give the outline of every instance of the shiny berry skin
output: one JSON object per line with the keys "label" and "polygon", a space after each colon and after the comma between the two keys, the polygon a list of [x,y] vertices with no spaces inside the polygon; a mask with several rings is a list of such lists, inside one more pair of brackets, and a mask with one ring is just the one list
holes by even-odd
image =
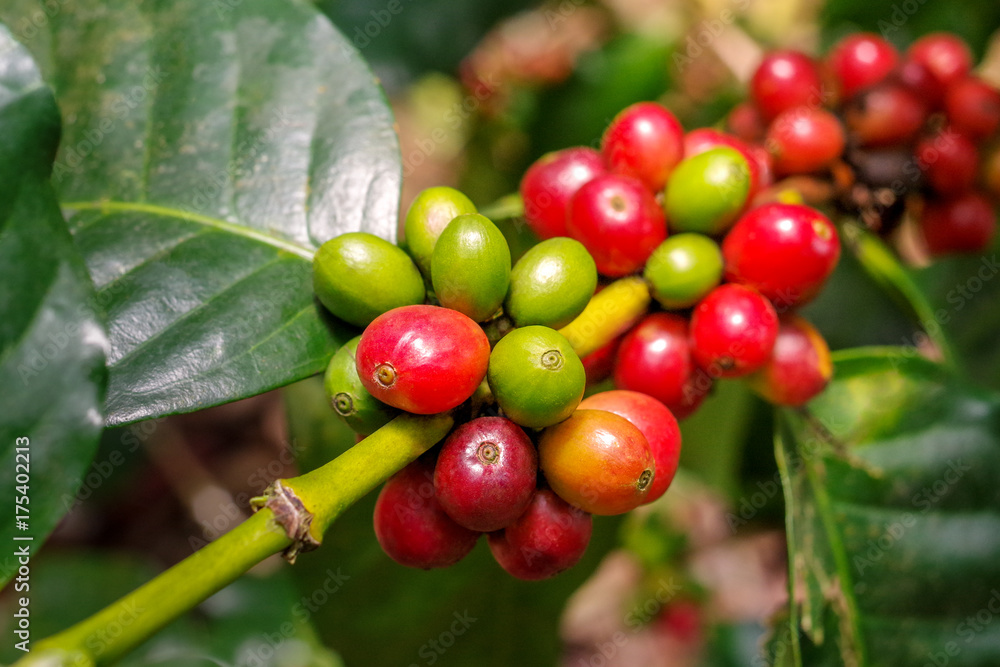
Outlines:
{"label": "shiny berry skin", "polygon": [[474,419],[457,427],[446,439],[439,454],[434,473],[434,486],[437,499],[450,517],[466,528],[481,532],[495,531],[508,526],[524,512],[534,493],[537,473],[537,454],[533,444],[521,428],[507,418],[486,416]]}
{"label": "shiny berry skin", "polygon": [[693,313],[690,328],[692,354],[697,364],[711,375],[721,377],[737,377],[749,374],[764,365],[771,354],[778,329],[778,319],[774,308],[766,298],[754,289],[739,284],[726,284],[717,288],[698,304]]}
{"label": "shiny berry skin", "polygon": [[906,59],[917,63],[925,68],[930,78],[942,92],[951,85],[967,76],[972,66],[972,55],[966,43],[960,38],[949,33],[939,32],[925,35],[911,44],[906,53]]}
{"label": "shiny berry skin", "polygon": [[677,421],[672,413],[663,403],[652,397],[642,393],[625,390],[613,390],[595,394],[585,399],[580,405],[580,409],[591,409],[608,411],[625,418],[640,430],[646,438],[653,456],[656,474],[645,503],[653,502],[664,494],[672,482],[678,466],[681,450],[681,435]]}
{"label": "shiny berry skin", "polygon": [[956,130],[973,139],[982,139],[995,133],[1000,125],[1000,92],[984,81],[974,77],[969,77],[949,86],[945,96],[945,110],[951,124]]}
{"label": "shiny berry skin", "polygon": [[663,204],[671,230],[679,232],[696,232],[708,235],[719,235],[731,227],[747,204],[751,186],[749,162],[741,152],[728,146],[722,146],[685,158],[672,175],[664,193]]}
{"label": "shiny berry skin", "polygon": [[377,499],[374,512],[374,528],[377,539],[384,552],[397,563],[405,566],[424,569],[448,567],[459,561],[472,550],[480,533],[461,527],[447,515],[435,497],[433,481],[433,466],[428,462],[420,459],[410,464],[387,481]]}
{"label": "shiny berry skin", "polygon": [[624,417],[602,410],[577,410],[568,419],[543,430],[538,442],[539,466],[550,486],[561,498],[591,514],[614,515],[625,513],[644,503],[649,495],[655,475],[654,460],[648,443],[641,431]]}
{"label": "shiny berry skin", "polygon": [[908,143],[915,138],[923,127],[927,118],[927,110],[922,101],[911,91],[902,85],[894,83],[887,83],[878,85],[864,91],[856,96],[844,111],[844,119],[848,128],[862,147],[882,147]]}
{"label": "shiny berry skin", "polygon": [[918,141],[915,151],[918,166],[923,169],[926,182],[936,193],[943,195],[955,195],[972,189],[975,184],[978,168],[978,153],[974,143],[950,127],[946,127],[938,133]]}
{"label": "shiny berry skin", "polygon": [[652,193],[638,179],[617,174],[607,174],[595,178],[580,188],[571,201],[567,230],[570,236],[584,245],[593,257],[599,273],[609,277],[621,277],[638,271],[652,252],[667,236],[666,225],[663,212]]}
{"label": "shiny berry skin", "polygon": [[638,178],[651,190],[657,191],[663,188],[672,170],[683,157],[683,131],[679,122],[669,110],[654,102],[639,102],[625,108],[612,121],[602,137],[601,151],[606,163],[612,171]]}
{"label": "shiny berry skin", "polygon": [[838,82],[841,96],[845,100],[851,98],[859,91],[882,82],[895,68],[899,59],[899,54],[893,45],[879,36],[872,33],[856,33],[843,38],[833,46],[826,60],[828,67]]}
{"label": "shiny berry skin", "polygon": [[996,213],[988,198],[977,192],[968,192],[951,198],[928,201],[923,210],[920,222],[921,229],[929,252],[933,255],[940,255],[966,252],[970,253],[981,252],[988,248],[995,234],[997,225]]}
{"label": "shiny berry skin", "polygon": [[691,353],[688,322],[683,316],[667,313],[653,313],[645,318],[624,337],[619,348],[614,373],[615,384],[620,389],[644,393],[660,401],[679,419],[684,419],[696,411],[711,389],[713,379],[695,366]]}
{"label": "shiny berry skin", "polygon": [[755,288],[781,311],[798,306],[810,300],[818,293],[838,262],[841,248],[836,229],[830,220],[811,207],[795,204],[769,203],[751,210],[740,219],[723,241],[722,251],[726,267],[726,280]]}
{"label": "shiny berry skin", "polygon": [[802,406],[820,393],[830,381],[833,371],[830,350],[824,338],[807,320],[795,315],[782,317],[771,357],[763,367],[746,378],[751,388],[772,404],[787,406]]}
{"label": "shiny berry skin", "polygon": [[752,77],[750,84],[750,94],[765,120],[771,120],[784,111],[799,106],[817,107],[822,103],[824,94],[821,78],[817,65],[810,57],[803,53],[791,50],[771,52],[765,56]]}
{"label": "shiny berry skin", "polygon": [[600,153],[593,149],[584,147],[574,147],[546,154],[533,163],[525,173],[520,185],[520,191],[525,207],[525,218],[529,226],[541,240],[566,235],[566,225],[569,203],[572,197],[582,185],[607,171]]}
{"label": "shiny berry skin", "polygon": [[774,170],[780,175],[803,174],[822,170],[840,157],[843,152],[846,140],[843,128],[836,116],[826,110],[808,107],[796,107],[783,112],[774,119],[768,129],[765,144],[773,157]]}
{"label": "shiny berry skin", "polygon": [[470,397],[485,377],[490,353],[489,341],[481,328],[468,317],[456,311],[436,306],[416,305],[394,309],[376,318],[363,332],[356,351],[358,376],[365,388],[377,399],[389,405],[417,414],[433,414],[453,409]]}
{"label": "shiny berry skin", "polygon": [[[735,149],[741,153],[748,164],[750,176],[750,184],[747,200],[750,201],[760,191],[771,184],[771,159],[769,154],[760,147],[751,145],[735,136],[729,135],[710,128],[698,128],[687,133],[684,140],[685,150],[685,157],[690,157],[718,147],[727,146]],[[762,127],[761,132],[762,137],[766,128]]]}
{"label": "shiny berry skin", "polygon": [[709,237],[694,233],[674,234],[661,244],[649,258],[644,269],[643,276],[650,286],[651,295],[666,309],[688,308],[696,303],[721,282],[723,271],[723,258],[718,244]]}
{"label": "shiny berry skin", "polygon": [[517,578],[531,581],[549,578],[572,567],[582,558],[589,543],[592,531],[592,519],[591,515],[569,504],[549,489],[537,489],[526,511],[512,524],[502,531],[491,533],[488,537],[488,544],[495,559],[505,571]]}

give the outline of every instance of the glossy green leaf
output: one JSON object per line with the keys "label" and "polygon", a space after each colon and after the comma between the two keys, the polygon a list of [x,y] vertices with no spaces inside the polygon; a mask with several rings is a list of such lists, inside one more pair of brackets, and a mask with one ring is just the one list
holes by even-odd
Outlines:
{"label": "glossy green leaf", "polygon": [[7,582],[19,568],[15,550],[26,546],[33,554],[70,506],[62,498],[75,492],[93,456],[102,426],[101,405],[106,378],[104,357],[107,339],[98,316],[94,293],[82,261],[74,247],[48,179],[59,136],[59,115],[51,90],[45,86],[32,59],[4,27],[0,25],[0,177],[4,194],[0,199],[0,434],[0,496],[9,515],[0,525],[0,539],[8,548],[0,560],[0,585]]}
{"label": "glossy green leaf", "polygon": [[792,607],[788,637],[796,665],[1000,665],[1000,623],[990,623],[1000,612],[1000,418],[1000,396],[965,385],[935,365],[896,347],[838,353],[834,382],[805,412],[781,411],[775,447],[786,496]]}
{"label": "glossy green leaf", "polygon": [[18,0],[0,9],[0,16],[13,26],[36,26],[21,35],[43,63],[67,123],[53,178],[64,207],[73,213],[69,225],[108,313],[110,379],[107,400],[108,423],[114,424],[203,408],[259,393],[318,372],[348,332],[326,322],[311,292],[311,256],[320,243],[342,232],[361,229],[394,240],[401,174],[391,114],[370,71],[348,42],[311,5],[301,0],[163,0],[146,2],[79,0],[70,5],[56,4],[34,24],[23,22],[40,6],[34,1]]}

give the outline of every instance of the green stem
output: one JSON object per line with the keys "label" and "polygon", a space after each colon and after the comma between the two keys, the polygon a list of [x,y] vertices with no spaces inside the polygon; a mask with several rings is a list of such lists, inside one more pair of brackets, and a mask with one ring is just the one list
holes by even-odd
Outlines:
{"label": "green stem", "polygon": [[479,211],[480,214],[494,221],[524,216],[524,203],[519,193],[512,193],[502,197],[494,202],[483,207]]}
{"label": "green stem", "polygon": [[[265,507],[244,523],[108,607],[70,628],[38,643],[30,654],[17,665],[68,665],[86,667],[113,662],[143,642],[170,622],[233,581],[258,562],[293,545],[293,541],[270,507]],[[451,415],[416,416],[407,414],[399,417],[326,465],[302,476],[283,481],[283,486],[293,492],[305,508],[304,516],[311,516],[310,535],[318,543],[325,529],[348,507],[443,438],[454,424]]]}

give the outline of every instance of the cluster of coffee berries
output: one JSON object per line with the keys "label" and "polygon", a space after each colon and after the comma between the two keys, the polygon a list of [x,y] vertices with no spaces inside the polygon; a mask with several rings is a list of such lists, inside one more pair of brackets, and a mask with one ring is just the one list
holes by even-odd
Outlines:
{"label": "cluster of coffee berries", "polygon": [[458,190],[441,187],[422,191],[406,214],[402,247],[363,232],[346,233],[323,244],[314,258],[314,289],[319,300],[334,315],[365,330],[333,355],[324,380],[332,409],[362,437],[372,433],[402,412],[423,415],[451,412],[457,424],[441,444],[388,480],[375,503],[375,534],[385,553],[401,564],[422,568],[447,567],[465,556],[484,532],[497,562],[515,577],[534,580],[552,576],[576,563],[589,544],[592,516],[624,513],[663,494],[677,469],[681,435],[672,412],[653,398],[632,392],[606,392],[584,400],[586,369],[569,341],[557,330],[580,316],[597,288],[596,261],[582,244],[569,238],[553,238],[537,244],[512,265],[510,250],[501,231]]}
{"label": "cluster of coffee berries", "polygon": [[754,196],[770,183],[771,161],[767,152],[734,136],[706,128],[685,134],[675,117],[658,103],[642,102],[624,109],[606,128],[599,151],[581,146],[545,155],[529,168],[520,184],[527,224],[543,239],[568,237],[579,241],[594,258],[599,274],[610,279],[641,273],[658,308],[617,339],[583,359],[592,381],[612,374],[617,388],[645,393],[666,405],[680,419],[696,411],[718,378],[745,377],[767,400],[784,405],[804,404],[826,386],[832,371],[828,348],[822,336],[794,310],[818,294],[839,259],[840,245],[835,227],[823,214],[803,204],[774,202],[753,205]]}
{"label": "cluster of coffee berries", "polygon": [[840,206],[879,233],[890,233],[907,215],[917,222],[927,250],[931,255],[982,251],[990,244],[996,229],[995,205],[1000,197],[1000,158],[994,145],[1000,126],[1000,91],[972,73],[973,55],[960,37],[939,32],[919,38],[901,55],[893,45],[876,34],[859,33],[842,38],[821,61],[792,49],[766,54],[750,82],[750,100],[734,109],[728,119],[730,130],[747,141],[764,143],[771,155],[777,177],[807,174],[830,175]]}

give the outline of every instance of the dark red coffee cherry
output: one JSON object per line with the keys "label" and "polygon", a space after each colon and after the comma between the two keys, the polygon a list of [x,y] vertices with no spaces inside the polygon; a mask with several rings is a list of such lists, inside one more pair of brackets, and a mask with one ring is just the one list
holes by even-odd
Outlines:
{"label": "dark red coffee cherry", "polygon": [[374,513],[374,528],[377,539],[384,552],[397,563],[410,567],[426,569],[447,567],[461,560],[474,546],[479,533],[460,526],[448,516],[435,497],[432,463],[419,458],[389,479],[383,487],[376,502]]}
{"label": "dark red coffee cherry", "polygon": [[754,289],[739,284],[725,284],[715,289],[698,304],[694,310],[690,327],[692,354],[697,364],[714,377],[737,377],[749,374],[764,365],[772,352],[778,329],[778,319],[774,308],[766,298]]}
{"label": "dark red coffee cherry", "polygon": [[654,195],[638,179],[618,174],[606,174],[595,178],[587,183],[574,195],[570,205],[570,217],[566,224],[569,235],[584,245],[593,257],[599,273],[611,277],[620,277],[638,271],[658,245],[666,238],[666,225],[663,212]]}
{"label": "dark red coffee cherry", "polygon": [[977,192],[968,192],[954,197],[927,201],[920,220],[920,225],[929,252],[933,255],[940,255],[965,252],[972,253],[984,251],[989,247],[995,234],[997,225],[996,213],[988,198]]}
{"label": "dark red coffee cherry", "polygon": [[858,92],[882,82],[895,68],[899,59],[899,54],[892,44],[874,33],[854,33],[840,40],[831,50],[826,60],[828,66],[837,81],[842,99],[846,100],[852,97]]}
{"label": "dark red coffee cherry", "polygon": [[614,172],[634,177],[640,180],[652,191],[659,191],[664,187],[671,172],[683,156],[683,131],[675,116],[663,106],[653,102],[639,102],[624,109],[613,119],[602,137],[601,150],[607,164]]}
{"label": "dark red coffee cherry", "polygon": [[[926,70],[940,96],[948,87],[967,76],[972,67],[972,55],[968,45],[960,38],[950,33],[938,32],[923,36],[911,44],[906,53],[906,60],[917,63]],[[926,93],[932,91],[925,84]]]}
{"label": "dark red coffee cherry", "polygon": [[928,185],[937,193],[943,195],[956,195],[974,188],[978,167],[978,154],[975,144],[967,138],[950,127],[946,127],[939,132],[923,139],[917,145],[915,151],[918,166],[924,170],[924,177]]}
{"label": "dark red coffee cherry", "polygon": [[819,291],[836,266],[840,253],[840,244],[836,229],[830,220],[811,207],[795,204],[769,203],[751,210],[744,214],[723,241],[722,250],[726,264],[726,280],[756,288],[781,311],[798,306],[812,299]]}
{"label": "dark red coffee cherry", "polygon": [[825,168],[842,155],[846,141],[844,131],[837,117],[824,109],[802,106],[785,110],[774,119],[768,129],[765,145],[773,157],[774,170],[781,175],[801,174],[815,172]]}
{"label": "dark red coffee cherry", "polygon": [[745,101],[736,105],[727,116],[726,121],[727,129],[736,137],[743,141],[753,143],[761,140],[766,130],[766,126],[760,112],[752,102]]}
{"label": "dark red coffee cherry", "polygon": [[530,228],[542,239],[566,235],[566,223],[570,199],[580,187],[597,176],[607,171],[600,153],[593,149],[584,147],[574,147],[546,154],[529,167],[520,183],[520,191],[525,207],[525,218]]}
{"label": "dark red coffee cherry", "polygon": [[522,429],[510,420],[500,417],[480,417],[457,427],[446,439],[439,454],[434,474],[434,485],[437,498],[449,516],[461,525],[472,530],[487,532],[501,529],[512,523],[527,507],[535,490],[538,465],[538,457],[534,446]]}
{"label": "dark red coffee cherry", "polygon": [[821,392],[829,382],[833,371],[830,351],[824,338],[807,320],[795,315],[782,317],[772,354],[763,367],[748,377],[750,387],[768,401],[776,405],[793,406],[803,405]]}
{"label": "dark red coffee cherry", "polygon": [[974,77],[969,77],[950,85],[945,96],[945,111],[952,126],[958,131],[973,139],[981,139],[993,135],[1000,126],[1000,92],[984,81]]}
{"label": "dark red coffee cherry", "polygon": [[646,317],[624,337],[619,348],[615,366],[614,379],[618,388],[646,394],[660,401],[679,419],[684,419],[696,411],[712,388],[712,378],[696,367],[691,354],[688,322],[684,317],[669,313],[654,313]]}
{"label": "dark red coffee cherry", "polygon": [[490,348],[487,336],[473,320],[455,310],[429,305],[413,305],[394,309],[376,318],[364,331],[358,344],[356,358],[358,376],[365,388],[377,399],[389,405],[417,414],[433,414],[453,409],[470,397],[485,377],[489,360]]}
{"label": "dark red coffee cherry", "polygon": [[819,107],[825,98],[820,74],[816,63],[807,55],[797,51],[785,50],[772,52],[766,55],[755,72],[750,83],[750,94],[765,120],[769,121],[788,109],[801,106]]}
{"label": "dark red coffee cherry", "polygon": [[617,337],[597,350],[581,358],[586,375],[586,383],[588,387],[595,385],[611,377],[614,369],[615,359],[622,337]]}
{"label": "dark red coffee cherry", "polygon": [[554,576],[576,564],[584,554],[589,543],[592,531],[592,519],[591,515],[567,503],[549,489],[541,488],[536,491],[526,511],[512,524],[502,531],[491,533],[488,538],[489,547],[494,557],[504,570],[516,578],[527,580],[540,580]]}
{"label": "dark red coffee cherry", "polygon": [[885,83],[873,87],[858,94],[844,110],[845,123],[860,145],[867,147],[883,147],[907,143],[914,139],[923,127],[927,117],[927,110],[922,101],[909,89],[897,83]]}

